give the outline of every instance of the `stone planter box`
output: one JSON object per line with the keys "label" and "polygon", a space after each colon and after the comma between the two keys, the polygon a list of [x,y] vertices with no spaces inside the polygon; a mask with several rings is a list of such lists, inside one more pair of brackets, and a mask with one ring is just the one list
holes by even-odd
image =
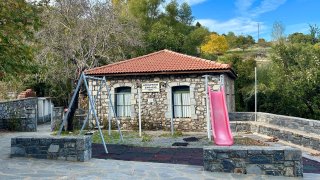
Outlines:
{"label": "stone planter box", "polygon": [[279,176],[298,177],[302,177],[303,175],[302,155],[301,150],[285,146],[276,147],[256,146],[207,146],[203,148],[204,168],[206,171],[219,172],[239,173],[246,174],[269,175]]}
{"label": "stone planter box", "polygon": [[47,137],[17,137],[11,139],[11,157],[29,157],[43,159],[68,160],[66,161],[78,161],[82,162],[91,160],[92,148],[92,143],[91,136],[75,136],[61,137],[49,136]]}

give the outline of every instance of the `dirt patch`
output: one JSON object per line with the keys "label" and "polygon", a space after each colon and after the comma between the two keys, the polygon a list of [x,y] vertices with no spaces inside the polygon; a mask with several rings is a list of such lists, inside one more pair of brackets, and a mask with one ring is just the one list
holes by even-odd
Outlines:
{"label": "dirt patch", "polygon": [[254,146],[269,146],[269,145],[259,140],[255,140],[248,137],[235,137],[234,139],[235,143],[233,144],[238,145]]}

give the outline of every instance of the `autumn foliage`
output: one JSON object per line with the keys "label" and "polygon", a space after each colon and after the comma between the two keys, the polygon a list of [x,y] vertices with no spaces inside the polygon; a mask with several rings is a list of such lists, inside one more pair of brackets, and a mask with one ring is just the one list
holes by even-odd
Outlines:
{"label": "autumn foliage", "polygon": [[208,36],[205,42],[201,47],[201,51],[205,53],[210,54],[220,55],[227,51],[228,49],[228,44],[226,38],[217,34],[212,34]]}

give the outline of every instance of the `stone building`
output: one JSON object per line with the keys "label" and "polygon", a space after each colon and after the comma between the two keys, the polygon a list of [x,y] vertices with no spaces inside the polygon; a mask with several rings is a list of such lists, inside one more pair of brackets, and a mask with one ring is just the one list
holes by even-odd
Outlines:
{"label": "stone building", "polygon": [[[107,96],[106,89],[103,89],[101,99],[96,106],[98,113],[102,117],[104,125],[108,120],[108,113],[113,117],[113,114],[109,105],[110,101],[114,105],[117,116],[121,121],[121,125],[123,129],[134,129],[138,127],[139,109],[139,100],[140,98],[141,109],[142,129],[147,130],[161,129],[166,130],[170,129],[171,122],[171,118],[173,118],[175,130],[192,131],[202,131],[206,129],[206,106],[205,79],[202,75],[211,75],[217,78],[223,75],[226,92],[226,97],[228,112],[235,111],[234,82],[236,75],[230,65],[186,55],[167,50],[162,50],[153,53],[123,61],[91,69],[86,71],[86,75],[101,77],[105,76],[111,93],[111,98]],[[94,81],[89,81],[89,86],[93,91],[93,95],[97,94],[99,83]],[[209,86],[215,88],[216,82],[209,78]]]}

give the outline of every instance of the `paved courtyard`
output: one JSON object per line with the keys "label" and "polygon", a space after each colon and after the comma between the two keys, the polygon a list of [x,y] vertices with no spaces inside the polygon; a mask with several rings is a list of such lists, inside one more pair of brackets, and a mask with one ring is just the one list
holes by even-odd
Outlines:
{"label": "paved courtyard", "polygon": [[[266,176],[248,175],[237,174],[215,173],[203,171],[203,166],[186,165],[161,163],[141,162],[113,160],[93,159],[88,162],[72,162],[36,159],[24,158],[10,158],[10,141],[11,137],[27,135],[46,135],[50,134],[49,125],[43,125],[38,127],[38,132],[34,133],[16,133],[0,132],[0,179],[131,179],[171,179],[182,180],[195,179],[199,180],[204,179],[280,179],[295,179],[293,178]],[[305,173],[303,179],[320,179],[320,174]]]}

